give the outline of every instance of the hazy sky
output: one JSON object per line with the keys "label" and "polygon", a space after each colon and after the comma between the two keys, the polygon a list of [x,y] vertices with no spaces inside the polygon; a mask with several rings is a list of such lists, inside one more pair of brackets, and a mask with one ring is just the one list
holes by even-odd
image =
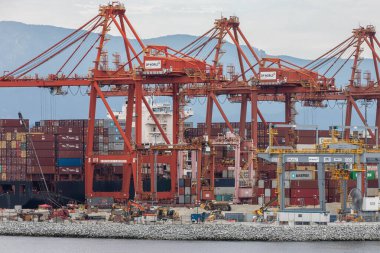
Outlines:
{"label": "hazy sky", "polygon": [[[235,15],[239,17],[241,22],[241,28],[254,46],[274,55],[284,54],[304,58],[315,58],[350,35],[352,28],[362,25],[372,24],[380,27],[379,11],[380,7],[380,0],[226,0],[131,0],[123,2],[126,6],[128,16],[142,38],[149,38],[172,34],[186,34],[199,35],[212,27],[214,19],[220,17],[221,13],[225,16]],[[11,20],[34,24],[42,24],[73,28],[78,27],[89,19],[97,14],[98,5],[108,2],[100,0],[0,0],[0,20]]]}

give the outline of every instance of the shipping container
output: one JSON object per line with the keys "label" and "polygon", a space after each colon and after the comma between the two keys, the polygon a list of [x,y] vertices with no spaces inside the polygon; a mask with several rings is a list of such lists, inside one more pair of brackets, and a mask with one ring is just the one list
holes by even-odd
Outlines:
{"label": "shipping container", "polygon": [[58,167],[78,167],[82,166],[83,162],[83,159],[81,158],[59,158],[58,157],[57,162]]}

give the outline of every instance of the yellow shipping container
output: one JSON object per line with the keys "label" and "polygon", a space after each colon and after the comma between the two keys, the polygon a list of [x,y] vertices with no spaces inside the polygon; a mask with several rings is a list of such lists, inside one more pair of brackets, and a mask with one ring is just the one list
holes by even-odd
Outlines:
{"label": "yellow shipping container", "polygon": [[16,142],[17,141],[11,141],[11,147],[12,149],[16,149],[16,145],[17,147]]}
{"label": "yellow shipping container", "polygon": [[21,135],[21,140],[22,142],[26,142],[26,134],[23,133],[22,137]]}
{"label": "yellow shipping container", "polygon": [[12,137],[12,133],[6,133],[6,139],[7,141],[11,141]]}
{"label": "yellow shipping container", "polygon": [[21,157],[24,158],[26,157],[26,152],[27,151],[23,150],[21,152]]}
{"label": "yellow shipping container", "polygon": [[16,139],[17,141],[21,141],[22,135],[22,133],[16,133]]}
{"label": "yellow shipping container", "polygon": [[0,141],[0,148],[2,149],[6,149],[6,141]]}
{"label": "yellow shipping container", "polygon": [[6,181],[6,173],[2,173],[1,176],[2,181]]}

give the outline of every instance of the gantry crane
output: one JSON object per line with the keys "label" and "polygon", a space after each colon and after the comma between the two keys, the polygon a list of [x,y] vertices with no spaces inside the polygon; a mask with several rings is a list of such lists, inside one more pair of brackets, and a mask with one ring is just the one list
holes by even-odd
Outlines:
{"label": "gantry crane", "polygon": [[[212,144],[211,128],[213,117],[213,107],[216,106],[231,132],[239,137],[241,147],[245,147],[249,152],[241,152],[237,159],[250,161],[243,169],[249,171],[249,175],[253,175],[257,165],[258,125],[259,119],[266,124],[265,119],[258,106],[258,101],[285,101],[285,123],[295,123],[294,102],[302,101],[312,106],[320,106],[322,101],[339,99],[348,100],[347,115],[351,115],[352,105],[364,120],[354,100],[364,98],[379,99],[378,84],[379,75],[377,64],[380,59],[375,49],[379,44],[373,27],[355,29],[353,36],[316,60],[303,67],[278,58],[260,58],[240,28],[240,21],[236,16],[217,19],[211,29],[181,49],[177,50],[164,45],[145,45],[127,17],[124,5],[114,2],[100,7],[97,15],[73,32],[34,58],[13,71],[7,72],[0,78],[0,87],[40,87],[55,90],[59,95],[63,86],[82,86],[89,87],[90,104],[85,169],[85,190],[87,198],[102,197],[110,197],[121,200],[129,198],[130,179],[134,180],[136,199],[141,199],[144,194],[140,175],[143,163],[151,163],[154,154],[142,144],[142,105],[144,104],[165,141],[168,153],[158,154],[156,158],[158,162],[170,164],[171,191],[157,193],[157,199],[174,199],[177,193],[178,152],[184,150],[171,148],[179,143],[180,135],[181,109],[183,102],[195,97],[207,97],[206,114],[206,137]],[[93,152],[96,105],[98,98],[102,101],[125,142],[123,153],[103,155]],[[124,165],[122,190],[118,192],[94,192],[93,187],[94,169],[96,165],[119,163]],[[334,66],[337,57],[342,57],[344,52],[355,45],[353,75],[347,90],[337,89],[334,80],[335,74],[328,76],[328,71],[322,74],[316,72],[319,66],[330,63]],[[172,97],[173,106],[173,138],[171,142],[146,99],[148,95]],[[366,89],[356,86],[354,79],[363,42],[369,45],[373,56],[377,80]],[[123,55],[127,61],[122,63],[120,54],[115,55],[116,68],[112,69],[108,64],[107,41],[109,40],[108,33],[114,27],[121,36],[125,51]],[[107,97],[128,96],[126,127],[122,128],[107,102]],[[240,118],[240,128],[236,133],[218,98],[226,95],[230,101],[241,103]],[[231,39],[239,65],[236,69],[241,73],[229,71],[230,79],[225,76],[221,58],[225,51],[226,38]],[[46,76],[32,75],[32,71],[55,60],[64,53],[68,55],[54,72]],[[84,59],[88,58],[91,52],[96,52],[95,64],[86,77],[74,74],[81,67]],[[251,107],[251,139],[247,138],[245,132],[248,102]],[[133,121],[136,128],[135,142],[131,142],[132,126]],[[132,46],[131,37],[137,40],[137,46]],[[346,125],[350,125],[350,118],[346,116]],[[211,159],[205,154],[202,159]],[[380,125],[379,116],[375,124]],[[256,193],[252,190],[252,199]],[[337,67],[336,73],[342,68]]]}

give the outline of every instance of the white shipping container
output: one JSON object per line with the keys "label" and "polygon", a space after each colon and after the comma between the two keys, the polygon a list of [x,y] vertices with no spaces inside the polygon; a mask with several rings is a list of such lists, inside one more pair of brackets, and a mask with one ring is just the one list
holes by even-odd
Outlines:
{"label": "white shipping container", "polygon": [[363,199],[362,210],[365,211],[379,211],[379,198],[377,197],[366,197],[364,198]]}
{"label": "white shipping container", "polygon": [[228,174],[227,177],[230,178],[235,178],[235,171],[233,170],[228,170]]}
{"label": "white shipping container", "polygon": [[259,180],[258,183],[258,188],[264,188],[264,180]]}
{"label": "white shipping container", "polygon": [[227,178],[228,176],[228,171],[227,170],[223,170],[222,175],[223,178]]}
{"label": "white shipping container", "polygon": [[272,181],[272,188],[277,188],[277,180],[275,179],[273,180]]}
{"label": "white shipping container", "polygon": [[264,193],[265,197],[270,197],[271,195],[271,189],[265,189],[265,195]]}
{"label": "white shipping container", "polygon": [[258,197],[258,205],[262,206],[263,204],[264,206],[264,197]]}
{"label": "white shipping container", "polygon": [[288,189],[290,188],[290,181],[289,180],[285,180],[284,183],[285,188]]}
{"label": "white shipping container", "polygon": [[185,187],[185,195],[190,195],[191,193],[191,187]]}
{"label": "white shipping container", "polygon": [[297,222],[304,222],[329,223],[330,221],[330,214],[328,213],[306,213],[286,212],[278,212],[277,219],[281,222],[292,222],[290,223]]}

